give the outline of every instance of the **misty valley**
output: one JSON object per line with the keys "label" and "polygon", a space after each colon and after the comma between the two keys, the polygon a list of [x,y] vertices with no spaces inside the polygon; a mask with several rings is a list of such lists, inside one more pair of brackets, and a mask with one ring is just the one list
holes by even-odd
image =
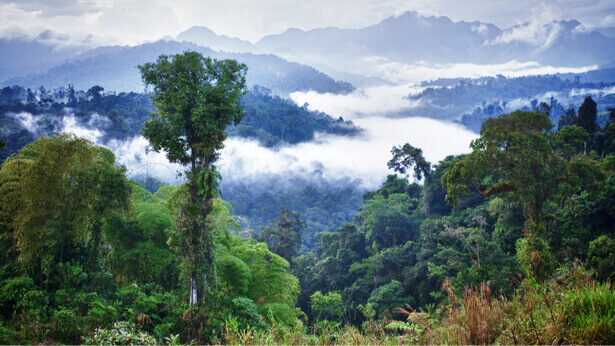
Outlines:
{"label": "misty valley", "polygon": [[455,20],[404,10],[377,23],[354,28],[321,27],[303,30],[291,27],[253,42],[219,34],[198,25],[171,37],[125,45],[101,45],[85,40],[68,45],[69,38],[48,30],[34,36],[3,37],[0,24],[0,274],[0,344],[615,344],[615,77],[615,36],[572,19],[522,23],[503,29],[487,22]]}

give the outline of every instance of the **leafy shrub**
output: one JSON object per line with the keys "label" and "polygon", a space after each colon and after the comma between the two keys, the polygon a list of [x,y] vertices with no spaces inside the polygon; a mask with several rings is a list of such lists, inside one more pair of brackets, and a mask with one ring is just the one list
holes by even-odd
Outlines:
{"label": "leafy shrub", "polygon": [[258,312],[258,308],[254,302],[250,299],[245,297],[240,297],[232,300],[232,311],[233,315],[237,317],[238,325],[240,329],[244,329],[250,327],[250,326],[255,327],[258,325],[261,317]]}
{"label": "leafy shrub", "polygon": [[260,306],[258,310],[260,314],[264,316],[270,323],[282,325],[288,327],[293,328],[299,325],[299,320],[296,313],[295,309],[288,305],[283,303],[268,303]]}
{"label": "leafy shrub", "polygon": [[28,277],[22,276],[11,278],[6,280],[3,285],[0,289],[0,311],[3,311],[3,314],[7,314],[14,311],[14,306],[25,296],[28,291],[35,289],[34,281]]}
{"label": "leafy shrub", "polygon": [[117,309],[112,305],[107,303],[102,300],[96,300],[90,304],[90,309],[87,314],[90,322],[95,325],[107,325],[116,319],[117,315]]}
{"label": "leafy shrub", "polygon": [[152,345],[157,343],[153,336],[140,330],[138,326],[124,321],[119,322],[115,322],[112,328],[108,329],[97,328],[91,336],[86,338],[86,344],[96,344],[101,345],[105,344],[118,345]]}
{"label": "leafy shrub", "polygon": [[374,309],[378,314],[382,314],[386,310],[393,310],[395,307],[402,306],[404,301],[403,294],[404,289],[402,285],[399,281],[393,280],[391,282],[374,290],[368,299],[368,303],[372,305]]}
{"label": "leafy shrub", "polygon": [[320,291],[316,291],[310,298],[312,302],[311,308],[315,315],[318,319],[327,319],[331,321],[340,321],[343,316],[344,308],[342,300],[341,294],[334,292],[328,292],[327,294],[323,295]]}
{"label": "leafy shrub", "polygon": [[12,329],[4,326],[2,321],[0,319],[0,344],[5,345],[12,345],[17,344],[19,339],[16,336],[17,332]]}
{"label": "leafy shrub", "polygon": [[230,254],[225,254],[218,259],[217,264],[217,270],[222,282],[229,288],[234,295],[240,296],[246,294],[252,278],[249,266],[242,260]]}
{"label": "leafy shrub", "polygon": [[82,341],[81,328],[81,322],[79,317],[72,310],[62,309],[54,312],[51,325],[51,333],[55,341],[68,344],[77,344]]}
{"label": "leafy shrub", "polygon": [[614,279],[615,269],[615,239],[608,235],[604,235],[590,242],[589,246],[588,257],[586,262],[586,266],[595,270],[597,278],[602,281],[605,281],[610,279]]}

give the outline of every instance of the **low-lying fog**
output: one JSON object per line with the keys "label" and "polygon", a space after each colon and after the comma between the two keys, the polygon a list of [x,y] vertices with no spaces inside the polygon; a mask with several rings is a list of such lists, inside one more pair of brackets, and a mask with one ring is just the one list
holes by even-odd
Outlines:
{"label": "low-lying fog", "polygon": [[[420,91],[415,87],[407,86],[372,88],[346,95],[320,94],[312,92],[291,94],[292,99],[299,105],[309,103],[311,109],[323,111],[335,117],[341,116],[354,122],[365,130],[359,137],[345,137],[318,133],[314,141],[272,149],[262,147],[256,141],[236,138],[231,138],[226,141],[219,164],[224,181],[229,182],[236,180],[254,180],[273,175],[302,175],[308,177],[316,173],[331,181],[347,178],[360,180],[362,187],[376,190],[390,172],[387,168],[391,148],[396,145],[402,145],[407,142],[422,149],[427,160],[436,163],[448,155],[468,152],[470,142],[478,136],[461,126],[421,117],[398,117],[400,113],[412,114],[412,103],[401,98],[410,93]],[[107,144],[116,154],[119,162],[126,165],[130,176],[149,176],[173,183],[180,182],[175,173],[183,168],[178,165],[170,165],[162,153],[146,152],[147,141],[141,137],[128,142]]]}

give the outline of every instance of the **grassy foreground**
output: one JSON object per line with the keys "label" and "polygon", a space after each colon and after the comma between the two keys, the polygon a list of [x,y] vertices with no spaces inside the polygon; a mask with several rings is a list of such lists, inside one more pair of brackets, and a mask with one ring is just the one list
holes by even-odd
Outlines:
{"label": "grassy foreground", "polygon": [[442,287],[448,295],[448,302],[431,311],[415,311],[409,306],[399,308],[393,313],[393,317],[404,316],[400,321],[387,318],[365,322],[361,328],[339,325],[322,321],[311,328],[301,327],[290,329],[274,326],[264,330],[247,329],[239,330],[232,320],[226,323],[224,337],[218,342],[226,344],[250,344],[259,345],[282,344],[456,344],[615,344],[615,292],[610,283],[601,283],[594,281],[591,274],[580,267],[576,266],[569,269],[561,269],[559,274],[542,283],[532,279],[524,279],[515,296],[510,299],[495,296],[486,283],[478,287],[467,288],[462,292],[454,292],[446,280]]}

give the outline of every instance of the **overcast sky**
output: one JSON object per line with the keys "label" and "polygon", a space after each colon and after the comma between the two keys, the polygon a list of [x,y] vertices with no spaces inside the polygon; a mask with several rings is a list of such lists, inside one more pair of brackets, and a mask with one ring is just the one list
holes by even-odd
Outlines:
{"label": "overcast sky", "polygon": [[374,24],[390,16],[412,9],[424,15],[446,15],[456,21],[481,21],[495,24],[501,28],[506,28],[529,20],[542,22],[563,19],[577,19],[587,28],[615,27],[615,0],[552,0],[548,1],[526,0],[199,0],[22,0],[15,1],[0,0],[0,37],[35,36],[46,30],[46,39],[69,43],[87,43],[91,45],[120,44],[136,44],[157,39],[167,35],[174,36],[195,25],[206,26],[218,33],[255,42],[263,36],[282,32],[291,27],[306,29],[330,26],[346,28],[359,28]]}

